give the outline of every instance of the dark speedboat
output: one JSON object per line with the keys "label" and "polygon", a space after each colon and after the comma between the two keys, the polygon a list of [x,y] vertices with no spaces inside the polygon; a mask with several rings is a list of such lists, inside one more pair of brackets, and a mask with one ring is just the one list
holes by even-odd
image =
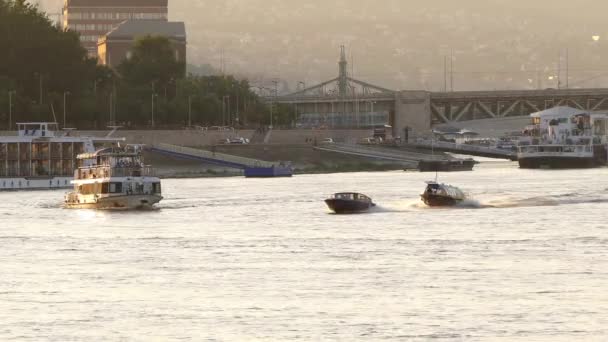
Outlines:
{"label": "dark speedboat", "polygon": [[358,193],[336,193],[330,198],[325,200],[325,202],[330,209],[334,212],[338,214],[359,213],[367,211],[376,205],[372,201],[372,199],[365,195]]}
{"label": "dark speedboat", "polygon": [[433,207],[438,207],[453,206],[465,200],[466,196],[463,191],[453,186],[444,184],[440,184],[435,181],[427,181],[427,186],[424,192],[421,196],[422,201],[427,205]]}

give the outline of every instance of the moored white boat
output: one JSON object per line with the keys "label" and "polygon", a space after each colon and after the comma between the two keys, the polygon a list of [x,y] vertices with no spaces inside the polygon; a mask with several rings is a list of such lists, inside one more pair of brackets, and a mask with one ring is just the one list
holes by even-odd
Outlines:
{"label": "moored white boat", "polygon": [[110,133],[106,137],[76,136],[75,131],[69,130],[59,131],[57,123],[51,122],[32,122],[28,123],[17,123],[17,135],[0,136],[0,191],[7,190],[27,190],[46,189],[69,188],[75,168],[78,166],[77,155],[86,152],[94,152],[96,148],[117,143],[125,139],[110,137]]}
{"label": "moored white boat", "polygon": [[518,145],[518,160],[520,168],[540,169],[590,168],[608,164],[608,114],[602,113],[591,113],[587,111],[566,107],[557,107],[544,111],[532,114],[532,125],[527,127],[524,132],[525,136],[520,139]]}
{"label": "moored white boat", "polygon": [[65,207],[79,209],[110,209],[114,210],[149,209],[162,200],[160,179],[154,176],[154,170],[149,166],[144,165],[140,145],[128,145],[124,147],[107,148],[91,153],[85,153],[78,156],[78,160],[93,160],[93,165],[81,167],[75,171],[73,183],[75,190],[65,196]]}

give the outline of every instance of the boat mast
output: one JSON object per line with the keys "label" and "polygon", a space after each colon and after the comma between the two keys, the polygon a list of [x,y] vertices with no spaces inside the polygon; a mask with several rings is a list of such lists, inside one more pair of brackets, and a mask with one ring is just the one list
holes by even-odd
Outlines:
{"label": "boat mast", "polygon": [[[433,129],[431,131],[431,140],[432,154],[432,158],[433,162],[435,162],[434,151],[434,143],[435,133]],[[435,183],[437,182],[438,176],[437,164],[436,163],[432,163],[436,165]]]}

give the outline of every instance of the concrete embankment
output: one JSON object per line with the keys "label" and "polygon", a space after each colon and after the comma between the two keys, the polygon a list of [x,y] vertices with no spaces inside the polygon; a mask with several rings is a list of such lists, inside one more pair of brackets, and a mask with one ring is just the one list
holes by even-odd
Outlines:
{"label": "concrete embankment", "polygon": [[[313,145],[327,138],[331,138],[336,141],[349,142],[353,143],[371,134],[370,130],[273,130],[269,133],[265,131],[244,130],[223,132],[183,130],[184,131],[118,131],[113,135],[126,138],[127,143],[145,144],[152,146],[163,143],[196,148],[250,158],[269,161],[290,161],[298,173],[333,172],[391,170],[404,168],[401,163],[384,161],[320,151],[315,151]],[[155,153],[147,153],[147,161],[156,166],[161,177],[187,177],[240,175],[242,171],[196,161],[179,159],[159,155]],[[234,145],[218,144],[221,140],[238,136],[254,141],[266,139],[267,143],[254,143],[247,145]],[[100,136],[108,133],[85,131],[78,134]]]}
{"label": "concrete embankment", "polygon": [[[341,142],[353,143],[371,135],[371,130],[367,129],[357,130],[272,130],[268,135],[266,131],[246,130],[224,131],[180,130],[118,130],[113,135],[117,137],[125,137],[128,143],[152,145],[164,143],[183,146],[198,147],[203,147],[216,145],[227,138],[242,137],[250,140],[254,143],[279,144],[297,145],[315,141],[320,142],[327,138],[331,138],[336,141]],[[71,134],[83,136],[105,136],[109,131],[76,131]],[[257,141],[261,135],[263,141]],[[267,141],[263,140],[267,137]]]}
{"label": "concrete embankment", "polygon": [[[399,163],[319,151],[313,149],[314,142],[321,142],[328,137],[336,141],[353,143],[371,135],[371,130],[273,130],[269,133],[265,131],[248,130],[228,131],[172,130],[138,131],[120,130],[114,133],[114,136],[126,138],[127,143],[145,144],[152,146],[162,143],[199,148],[238,156],[270,161],[290,161],[298,173],[333,172],[388,170],[400,169],[404,167]],[[147,152],[146,160],[157,168],[160,177],[187,177],[240,175],[241,171],[211,164],[207,164],[197,161],[178,159]],[[249,145],[231,145],[219,144],[220,142],[232,137],[241,137],[249,139],[255,142],[261,139],[262,143],[253,143]],[[105,136],[108,131],[80,131],[76,133],[82,135]]]}
{"label": "concrete embankment", "polygon": [[[396,161],[386,161],[316,150],[309,144],[287,145],[275,144],[267,145],[221,145],[204,147],[208,151],[267,161],[288,161],[292,163],[296,173],[321,173],[367,171],[399,170],[404,168],[404,164]],[[162,154],[147,151],[145,156],[147,162],[153,165],[157,168],[160,177],[192,177],[241,175],[241,171],[198,161],[170,157]]]}
{"label": "concrete embankment", "polygon": [[[274,130],[270,131],[252,130],[223,131],[181,130],[119,130],[113,133],[113,137],[124,137],[127,143],[154,146],[162,143],[204,149],[212,151],[268,161],[291,161],[297,173],[332,172],[390,170],[405,168],[403,163],[324,151],[315,150],[314,146],[327,138],[344,143],[354,143],[372,134],[368,128],[360,130]],[[161,177],[187,177],[237,175],[241,174],[240,170],[233,169],[186,159],[179,159],[148,152],[146,152],[146,161],[157,168]],[[226,145],[219,142],[236,137],[251,139],[254,143],[247,145]],[[69,134],[83,136],[106,136],[110,131],[74,131]],[[0,133],[6,135],[15,135],[15,132]],[[263,143],[256,143],[259,139]]]}

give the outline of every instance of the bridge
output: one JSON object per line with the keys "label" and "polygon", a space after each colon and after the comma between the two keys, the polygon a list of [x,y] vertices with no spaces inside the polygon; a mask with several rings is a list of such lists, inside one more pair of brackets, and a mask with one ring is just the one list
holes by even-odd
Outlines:
{"label": "bridge", "polygon": [[349,76],[345,51],[342,46],[338,77],[284,96],[266,97],[267,102],[292,105],[298,117],[298,122],[302,127],[313,126],[324,126],[332,128],[366,128],[387,123],[393,127],[393,135],[403,136],[405,129],[413,130],[414,134],[427,132],[436,125],[483,119],[494,119],[527,116],[532,113],[558,106],[567,106],[592,111],[608,111],[608,89],[563,89],[439,92],[417,91],[396,91],[355,79]]}
{"label": "bridge", "polygon": [[568,106],[588,111],[608,110],[608,89],[603,88],[599,89],[557,89],[535,90],[505,91],[482,91],[439,93],[429,93],[432,124],[436,124],[492,118],[501,118],[515,116],[524,116],[558,106]]}

